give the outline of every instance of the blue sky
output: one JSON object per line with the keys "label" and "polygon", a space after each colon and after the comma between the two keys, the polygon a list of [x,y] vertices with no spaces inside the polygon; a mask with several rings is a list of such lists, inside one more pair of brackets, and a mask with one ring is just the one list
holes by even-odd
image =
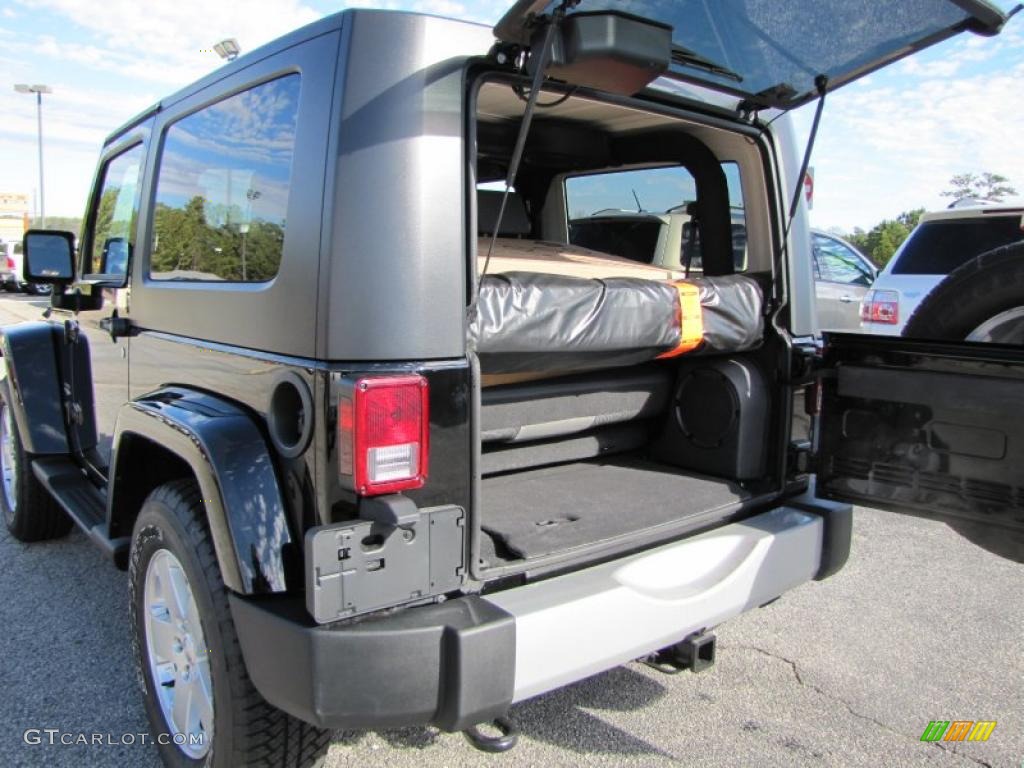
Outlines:
{"label": "blue sky", "polygon": [[[0,191],[35,193],[37,186],[35,105],[32,98],[13,92],[15,82],[47,83],[55,92],[43,98],[47,214],[81,216],[101,141],[117,125],[154,102],[221,64],[210,45],[225,37],[236,37],[246,51],[346,5],[318,0],[177,0],[161,3],[132,0],[2,0],[0,8],[0,112]],[[815,154],[816,189],[812,223],[825,228],[870,227],[879,220],[916,207],[941,208],[949,201],[939,196],[953,173],[989,171],[1005,174],[1024,194],[1024,16],[1021,12],[996,39],[964,35],[846,87],[829,98]],[[360,2],[347,4],[410,9],[493,23],[511,0],[445,0]],[[799,130],[809,129],[812,108],[802,108],[795,116]],[[1009,0],[996,0],[1007,9]]]}

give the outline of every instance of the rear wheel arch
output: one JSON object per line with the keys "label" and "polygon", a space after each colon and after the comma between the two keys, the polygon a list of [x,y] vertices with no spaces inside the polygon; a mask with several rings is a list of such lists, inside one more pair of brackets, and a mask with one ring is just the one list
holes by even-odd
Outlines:
{"label": "rear wheel arch", "polygon": [[175,480],[188,479],[198,482],[194,472],[186,460],[156,441],[140,434],[128,432],[120,435],[116,463],[111,469],[111,490],[109,510],[109,534],[113,538],[130,536],[139,513],[148,495],[159,486]]}
{"label": "rear wheel arch", "polygon": [[109,488],[108,515],[112,535],[128,537],[147,494],[162,483],[190,477],[199,488],[225,585],[239,594],[286,593],[285,560],[294,560],[295,545],[269,446],[248,412],[234,403],[206,393],[181,387],[169,387],[122,406],[115,429]]}

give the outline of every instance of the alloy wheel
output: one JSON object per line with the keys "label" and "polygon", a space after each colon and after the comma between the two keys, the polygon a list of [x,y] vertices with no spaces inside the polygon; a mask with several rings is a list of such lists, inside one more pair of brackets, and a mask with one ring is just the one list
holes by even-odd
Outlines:
{"label": "alloy wheel", "polygon": [[175,744],[191,759],[200,759],[209,751],[213,737],[213,696],[209,654],[198,612],[198,608],[183,566],[173,553],[161,548],[154,553],[147,566],[144,596],[146,647],[149,670],[165,720],[172,730]]}

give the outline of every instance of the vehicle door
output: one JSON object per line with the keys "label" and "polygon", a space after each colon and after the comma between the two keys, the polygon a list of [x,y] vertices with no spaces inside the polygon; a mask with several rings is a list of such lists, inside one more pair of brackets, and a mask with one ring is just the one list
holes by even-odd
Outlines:
{"label": "vehicle door", "polygon": [[819,322],[822,330],[855,331],[859,329],[860,319],[860,303],[875,278],[876,272],[859,253],[835,238],[815,232],[812,236],[812,256],[814,260],[816,293]]}
{"label": "vehicle door", "polygon": [[90,201],[79,245],[79,279],[75,286],[80,295],[65,298],[53,317],[66,320],[78,334],[78,350],[73,379],[67,383],[73,390],[74,410],[71,421],[87,460],[102,474],[109,465],[112,437],[119,408],[128,400],[131,317],[129,271],[137,236],[141,173],[145,162],[147,130],[142,126],[104,151]]}
{"label": "vehicle door", "polygon": [[826,334],[820,410],[815,438],[816,490],[820,497],[857,503],[946,522],[973,541],[1001,555],[1024,563],[1024,398],[1024,350],[1018,346],[963,342],[954,343],[850,334]]}

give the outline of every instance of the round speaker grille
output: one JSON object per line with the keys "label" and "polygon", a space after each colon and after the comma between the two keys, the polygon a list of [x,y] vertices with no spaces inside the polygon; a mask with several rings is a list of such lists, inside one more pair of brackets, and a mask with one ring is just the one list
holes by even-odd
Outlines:
{"label": "round speaker grille", "polygon": [[683,434],[697,446],[703,448],[718,448],[734,430],[738,416],[739,402],[732,383],[723,375],[714,369],[703,368],[692,371],[679,382],[675,398],[675,414],[678,425]]}

